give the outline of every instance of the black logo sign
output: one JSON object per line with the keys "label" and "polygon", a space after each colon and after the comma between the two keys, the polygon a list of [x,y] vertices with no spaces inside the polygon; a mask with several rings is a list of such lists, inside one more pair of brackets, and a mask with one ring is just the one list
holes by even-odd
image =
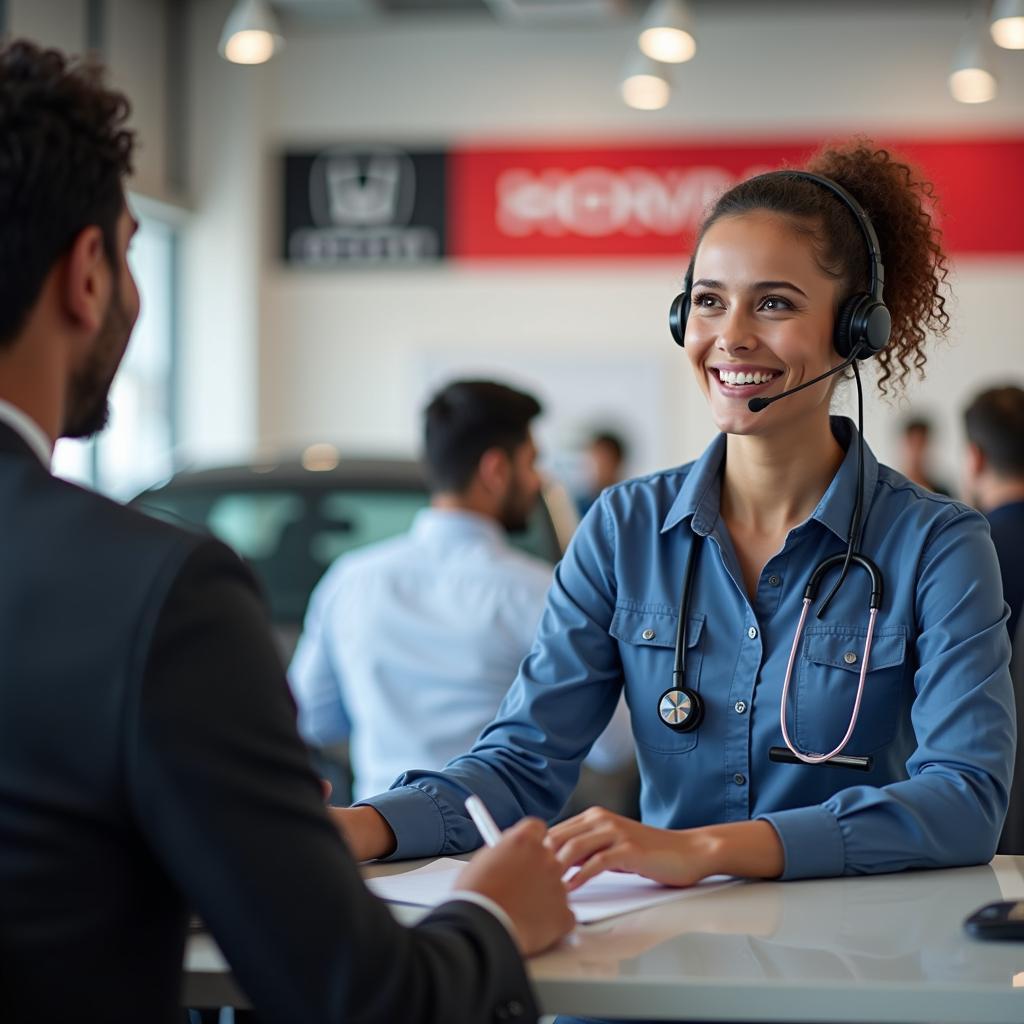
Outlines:
{"label": "black logo sign", "polygon": [[441,152],[412,152],[388,146],[335,146],[313,154],[285,154],[284,260],[294,265],[315,266],[405,264],[439,260],[445,253],[445,154]]}

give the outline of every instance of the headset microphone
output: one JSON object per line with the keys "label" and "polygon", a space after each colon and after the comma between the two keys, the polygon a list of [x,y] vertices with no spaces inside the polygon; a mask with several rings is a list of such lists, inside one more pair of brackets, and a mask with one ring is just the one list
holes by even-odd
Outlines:
{"label": "headset microphone", "polygon": [[759,412],[775,402],[815,384],[849,367],[858,357],[864,346],[864,342],[857,344],[849,357],[837,366],[814,378],[796,387],[787,390],[768,398],[758,397],[753,398],[748,401],[748,409],[752,412]]}

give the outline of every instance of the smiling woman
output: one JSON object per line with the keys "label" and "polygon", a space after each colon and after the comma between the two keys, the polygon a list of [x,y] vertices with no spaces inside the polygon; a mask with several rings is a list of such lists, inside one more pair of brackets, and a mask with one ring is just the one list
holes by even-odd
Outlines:
{"label": "smiling woman", "polygon": [[[1014,745],[1014,719],[1000,578],[986,523],[976,511],[920,488],[876,460],[851,421],[829,415],[834,372],[872,357],[881,390],[895,390],[924,365],[923,339],[945,329],[945,262],[928,209],[931,189],[886,152],[861,144],[820,154],[805,172],[773,172],[740,184],[723,196],[702,228],[684,291],[673,306],[673,335],[684,348],[720,434],[697,462],[611,487],[588,512],[556,574],[535,643],[500,713],[469,752],[439,772],[409,771],[387,792],[339,816],[362,856],[447,854],[475,846],[476,832],[460,808],[465,789],[481,796],[503,828],[526,812],[553,818],[576,778],[578,765],[625,689],[642,777],[641,824],[595,808],[550,829],[548,843],[565,866],[578,866],[572,888],[608,868],[634,871],[670,885],[688,885],[712,873],[788,879],[979,863],[992,857],[1006,808]],[[813,609],[819,585],[834,590]]]}

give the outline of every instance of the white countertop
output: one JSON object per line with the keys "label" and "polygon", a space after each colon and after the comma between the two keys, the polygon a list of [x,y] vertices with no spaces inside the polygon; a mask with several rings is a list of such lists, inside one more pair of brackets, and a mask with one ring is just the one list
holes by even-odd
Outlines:
{"label": "white countertop", "polygon": [[[996,857],[991,866],[797,882],[745,882],[580,929],[572,940],[530,961],[529,968],[544,1013],[643,1019],[841,1022],[887,1021],[914,1024],[1020,1024],[1024,1019],[1024,943],[983,942],[970,938],[962,928],[963,919],[980,905],[999,899],[1024,898],[1024,858]],[[225,1005],[245,1005],[212,938],[193,935],[186,954],[186,1003],[215,1002]],[[425,862],[367,866],[367,875],[404,871]],[[398,918],[410,923],[420,911],[394,907]]]}

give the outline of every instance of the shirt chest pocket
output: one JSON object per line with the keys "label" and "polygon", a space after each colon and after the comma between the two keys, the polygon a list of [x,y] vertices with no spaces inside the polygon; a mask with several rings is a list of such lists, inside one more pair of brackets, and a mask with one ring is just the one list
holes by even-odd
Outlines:
{"label": "shirt chest pocket", "polygon": [[[672,686],[678,615],[670,606],[617,606],[608,632],[618,641],[623,668],[626,697],[630,710],[634,736],[638,744],[661,753],[682,753],[692,750],[698,742],[699,728],[687,733],[675,733],[660,720],[658,709],[661,695]],[[689,617],[686,641],[685,686],[699,692],[702,655],[702,644],[705,615]]]}
{"label": "shirt chest pocket", "polygon": [[[833,749],[846,733],[852,714],[862,667],[866,627],[836,626],[808,627],[805,631],[792,719],[797,743],[803,751],[821,754]],[[906,629],[902,626],[876,628],[871,649],[861,705],[856,726],[845,752],[852,754],[866,754],[882,748],[892,740],[904,709],[906,678]]]}

